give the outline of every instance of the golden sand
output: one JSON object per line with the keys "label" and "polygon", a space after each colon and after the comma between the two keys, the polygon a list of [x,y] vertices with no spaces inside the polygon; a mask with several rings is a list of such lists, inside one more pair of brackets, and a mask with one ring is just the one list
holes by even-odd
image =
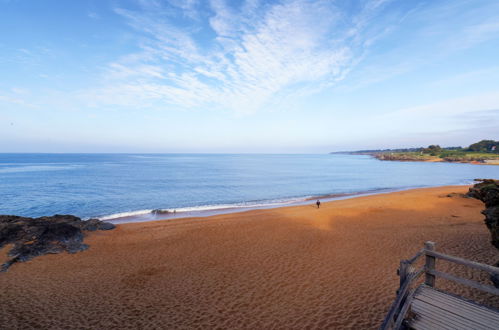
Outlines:
{"label": "golden sand", "polygon": [[379,326],[393,299],[398,285],[396,270],[400,259],[411,257],[428,239],[437,242],[439,251],[490,264],[499,259],[499,255],[489,242],[489,234],[483,222],[483,204],[477,200],[446,196],[452,192],[463,193],[468,189],[464,185],[414,190],[361,197],[325,203],[318,209],[313,205],[244,212],[197,219],[185,219],[121,225],[113,231],[90,233],[86,240],[91,247],[82,253],[41,256],[29,262],[16,264],[0,276],[0,329],[52,328],[69,329],[76,328],[115,329],[160,328],[166,329],[217,328],[274,329],[375,328]]}

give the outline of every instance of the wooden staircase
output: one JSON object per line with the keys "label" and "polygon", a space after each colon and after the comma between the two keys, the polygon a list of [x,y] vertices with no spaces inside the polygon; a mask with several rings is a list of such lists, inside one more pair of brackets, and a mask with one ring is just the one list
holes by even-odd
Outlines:
{"label": "wooden staircase", "polygon": [[[444,292],[435,288],[435,278],[439,277],[499,296],[499,289],[492,286],[483,284],[435,270],[436,258],[484,271],[492,275],[499,274],[499,268],[440,253],[435,251],[435,242],[426,242],[425,247],[412,258],[408,260],[402,260],[398,271],[400,278],[400,287],[397,292],[397,296],[380,328],[381,330],[392,329],[427,329],[432,330],[443,329],[447,330],[454,329],[499,330],[499,310],[484,306],[459,296]],[[416,261],[424,255],[426,264],[417,270],[413,265]],[[417,285],[417,281],[422,274],[426,276],[423,284]]]}

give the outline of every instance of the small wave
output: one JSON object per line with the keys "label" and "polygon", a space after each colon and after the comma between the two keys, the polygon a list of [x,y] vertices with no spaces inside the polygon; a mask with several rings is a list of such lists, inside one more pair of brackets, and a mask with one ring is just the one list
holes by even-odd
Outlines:
{"label": "small wave", "polygon": [[224,204],[210,205],[198,206],[186,207],[175,209],[166,209],[161,211],[166,211],[171,212],[176,211],[177,213],[186,212],[211,211],[224,209],[243,208],[248,208],[261,207],[282,205],[295,203],[298,202],[305,201],[310,197],[303,197],[305,198],[291,199],[283,199],[266,201],[258,202],[246,202],[230,204]]}
{"label": "small wave", "polygon": [[225,204],[215,205],[197,206],[181,208],[174,210],[177,212],[192,212],[209,211],[227,209],[240,208],[251,207],[255,207],[269,205],[271,204],[248,204],[242,203],[240,204]]}
{"label": "small wave", "polygon": [[160,158],[157,156],[153,156],[137,155],[130,155],[131,158],[145,159],[149,159]]}
{"label": "small wave", "polygon": [[137,217],[151,215],[157,215],[189,213],[199,213],[203,212],[227,210],[235,209],[276,207],[295,203],[304,202],[310,199],[310,195],[306,197],[287,199],[277,199],[266,201],[257,201],[228,204],[219,204],[195,206],[175,208],[169,208],[151,209],[131,211],[117,213],[98,217],[99,220],[112,220],[124,218]]}
{"label": "small wave", "polygon": [[[355,197],[382,193],[386,193],[430,186],[420,185],[422,186],[415,186],[388,188],[386,187],[374,188],[362,191],[337,193],[333,194],[319,195],[258,201],[253,201],[234,203],[216,204],[192,206],[175,208],[163,208],[139,210],[122,212],[98,217],[99,220],[132,222],[139,221],[146,221],[179,217],[203,216],[228,213],[254,209],[263,209],[294,205],[301,205],[313,203],[318,199],[322,201],[326,201],[345,199]],[[473,180],[462,180],[460,184],[472,184]]]}
{"label": "small wave", "polygon": [[49,165],[32,165],[28,166],[20,166],[8,167],[0,168],[0,173],[13,173],[26,172],[45,171],[49,171],[66,170],[73,169],[83,166],[81,165],[64,165],[66,166],[56,165],[51,166]]}
{"label": "small wave", "polygon": [[141,210],[125,212],[117,213],[98,217],[99,220],[110,220],[120,218],[131,217],[145,215],[150,214],[154,211],[151,209],[147,210]]}

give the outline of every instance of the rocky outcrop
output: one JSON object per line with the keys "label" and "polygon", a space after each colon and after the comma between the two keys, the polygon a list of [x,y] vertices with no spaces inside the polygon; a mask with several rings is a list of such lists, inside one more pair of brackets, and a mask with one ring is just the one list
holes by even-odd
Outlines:
{"label": "rocky outcrop", "polygon": [[485,222],[491,234],[491,242],[495,247],[499,249],[499,180],[487,179],[475,179],[480,182],[469,189],[468,196],[481,200],[485,205],[486,209],[481,213],[485,215]]}
{"label": "rocky outcrop", "polygon": [[[486,209],[481,213],[485,215],[485,223],[491,234],[491,243],[499,250],[499,180],[487,179],[477,179],[474,181],[480,181],[469,189],[467,196],[478,199],[484,202]],[[497,288],[499,286],[499,277],[497,276],[491,278]],[[495,265],[499,268],[499,262]]]}
{"label": "rocky outcrop", "polygon": [[107,230],[116,228],[113,224],[94,219],[84,221],[77,217],[70,215],[56,215],[49,217],[32,218],[7,215],[0,215],[0,249],[9,244],[13,244],[12,249],[7,254],[12,258],[2,265],[0,271],[6,271],[12,264],[29,260],[35,257],[50,253],[60,253],[66,251],[70,253],[75,253],[87,249],[89,246],[83,243],[84,237],[84,231]]}

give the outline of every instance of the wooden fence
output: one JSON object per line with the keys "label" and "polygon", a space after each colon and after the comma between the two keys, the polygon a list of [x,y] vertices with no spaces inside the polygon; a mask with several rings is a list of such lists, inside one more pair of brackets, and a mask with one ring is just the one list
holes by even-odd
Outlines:
{"label": "wooden fence", "polygon": [[[390,329],[399,329],[411,304],[411,301],[417,289],[414,285],[421,275],[425,274],[424,284],[430,287],[435,287],[435,279],[439,277],[465,285],[492,294],[499,295],[499,289],[493,286],[480,283],[474,281],[436,270],[436,260],[440,259],[487,272],[491,275],[499,276],[499,268],[492,266],[471,261],[437,252],[435,248],[435,243],[431,242],[426,242],[423,249],[410,259],[401,261],[398,273],[400,277],[400,286],[397,292],[397,296],[380,328],[381,330]],[[412,265],[423,256],[425,257],[425,262],[423,266],[417,269]]]}

